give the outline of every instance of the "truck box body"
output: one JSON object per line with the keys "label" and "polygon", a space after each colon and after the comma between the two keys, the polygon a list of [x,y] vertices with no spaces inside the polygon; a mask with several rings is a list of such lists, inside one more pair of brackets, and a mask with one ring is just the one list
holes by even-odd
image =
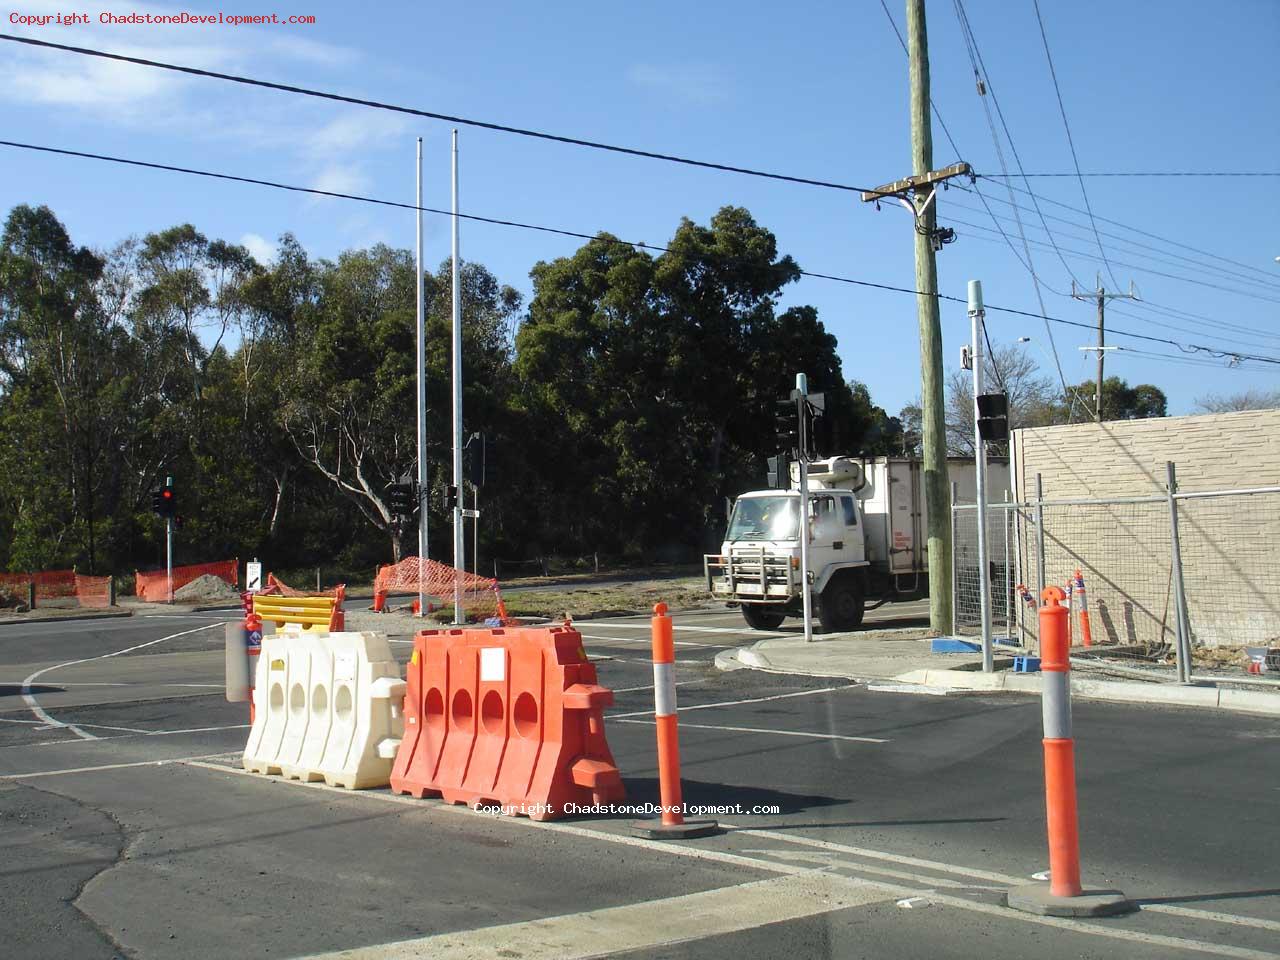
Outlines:
{"label": "truck box body", "polygon": [[[811,488],[854,489],[861,503],[865,523],[866,557],[874,569],[895,577],[927,572],[927,514],[922,460],[883,456],[873,458],[841,457],[861,467],[861,478],[824,481],[820,475],[811,477]],[[976,466],[971,458],[948,458],[949,483],[956,483],[957,503],[973,503],[976,499]],[[987,502],[1001,502],[1010,486],[1010,474],[1007,458],[987,458]],[[798,489],[798,465],[791,464],[792,489]]]}

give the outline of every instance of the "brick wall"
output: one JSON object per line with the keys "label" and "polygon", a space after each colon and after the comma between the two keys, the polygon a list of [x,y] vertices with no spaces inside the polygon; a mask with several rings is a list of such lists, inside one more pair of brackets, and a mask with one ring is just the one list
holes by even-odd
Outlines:
{"label": "brick wall", "polygon": [[[1175,462],[1180,493],[1280,485],[1280,410],[1268,410],[1016,430],[1012,444],[1015,496],[1024,502],[1035,497],[1035,474],[1041,474],[1045,499],[1126,497],[1165,493],[1166,461]],[[1115,504],[1045,508],[1045,580],[1062,585],[1078,566],[1085,577],[1096,639],[1104,642],[1156,644],[1173,640],[1174,623],[1168,508],[1166,504]],[[1186,589],[1194,641],[1207,645],[1280,645],[1280,493],[1180,501],[1179,525]],[[1034,547],[1030,531],[1023,540],[1023,578],[1034,584]]]}

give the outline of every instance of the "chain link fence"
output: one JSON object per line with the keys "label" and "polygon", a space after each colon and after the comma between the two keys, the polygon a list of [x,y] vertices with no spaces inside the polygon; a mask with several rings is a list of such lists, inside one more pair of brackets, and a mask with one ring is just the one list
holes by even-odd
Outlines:
{"label": "chain link fence", "polygon": [[[1068,596],[1074,656],[1097,662],[1097,668],[1136,673],[1154,680],[1227,679],[1280,686],[1280,487],[1176,493],[1169,496],[1098,498],[988,504],[986,540],[993,636],[1032,651],[1037,649],[1039,593],[1054,584]],[[977,508],[971,503],[953,504],[955,633],[964,636],[981,635],[981,578],[977,557]]]}

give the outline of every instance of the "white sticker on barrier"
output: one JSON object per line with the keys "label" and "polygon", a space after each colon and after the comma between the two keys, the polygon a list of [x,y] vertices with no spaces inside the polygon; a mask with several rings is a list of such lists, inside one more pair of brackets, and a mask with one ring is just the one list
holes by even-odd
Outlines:
{"label": "white sticker on barrier", "polygon": [[485,682],[502,682],[505,678],[505,648],[482,648],[480,652],[480,681]]}
{"label": "white sticker on barrier", "polygon": [[353,651],[340,651],[335,656],[335,682],[349,682],[354,680],[356,676],[357,654]]}

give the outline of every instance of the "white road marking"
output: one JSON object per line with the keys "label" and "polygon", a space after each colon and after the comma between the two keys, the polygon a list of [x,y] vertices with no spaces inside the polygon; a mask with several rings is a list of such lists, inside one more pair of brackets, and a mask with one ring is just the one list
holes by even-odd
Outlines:
{"label": "white road marking", "polygon": [[[755,639],[764,639],[790,636],[793,634],[765,631],[755,631],[745,626],[741,628],[721,627],[708,627],[686,626],[675,622],[673,626],[675,632],[697,632],[746,635]],[[625,629],[651,631],[651,624],[640,624],[620,623],[602,619],[589,622],[607,629]]]}
{"label": "white road marking", "polygon": [[[891,742],[884,739],[824,733],[747,727],[688,723],[683,721],[679,723],[679,729],[709,730],[807,738],[881,744]],[[652,725],[657,721],[651,719],[610,717],[621,723],[645,724]]]}
{"label": "white road marking", "polygon": [[[580,635],[585,639],[615,642],[622,642],[649,645],[652,641],[648,639],[625,637],[616,637],[584,633]],[[691,641],[673,641],[674,646],[698,647],[706,649],[728,649],[737,645],[708,644]]]}
{"label": "white road marking", "polygon": [[[643,691],[652,691],[654,688],[652,682],[644,685],[624,688],[615,688],[611,691],[616,694]],[[689,680],[676,682],[673,686],[687,685],[700,682],[696,680]],[[621,722],[646,722],[639,720],[625,720]]]}
{"label": "white road marking", "polygon": [[166,759],[119,763],[44,771],[0,775],[0,780],[20,780],[105,771],[142,767],[156,767],[182,763],[190,763],[232,756],[226,751],[218,753]]}
{"label": "white road marking", "polygon": [[[741,700],[692,705],[679,707],[678,711],[682,713],[688,711],[775,701],[783,699],[808,696],[844,690],[856,689],[859,684],[849,684],[841,686],[798,691],[782,694]],[[642,716],[652,716],[653,710],[611,714],[606,714],[606,719],[618,719]]]}
{"label": "white road marking", "polygon": [[[1059,928],[1071,932],[1248,960],[1280,960],[1280,954],[1187,939],[1142,933],[1117,927],[1059,918],[1037,916],[1008,908],[931,891],[929,896],[934,902],[1015,921]],[[774,873],[794,875],[813,874],[813,870],[772,860],[756,858],[704,847],[685,846],[597,830],[554,821],[535,821],[524,818],[509,818],[508,822],[535,829],[545,829],[589,839],[659,851],[670,855],[725,863]],[[290,786],[334,792],[349,797],[404,804],[430,814],[437,812],[460,815],[477,815],[469,807],[444,804],[427,804],[411,797],[366,791],[355,792],[317,782],[311,783],[283,781]],[[1023,883],[1021,879],[939,863],[847,846],[848,851],[857,852],[866,857],[921,865],[947,872],[996,878],[1003,883]],[[879,888],[899,898],[920,895],[920,889],[866,879],[843,878],[850,884]],[[739,832],[820,846],[842,846],[769,831],[742,830]],[[192,760],[189,765],[218,772],[253,777],[260,776],[238,768]],[[1235,921],[1247,922],[1254,918],[1234,917]]]}
{"label": "white road marking", "polygon": [[936,861],[900,855],[777,831],[742,827],[737,828],[727,823],[721,823],[726,828],[735,829],[742,834],[770,839],[837,853],[841,853],[903,865],[972,877],[1006,885],[1016,885],[1025,882],[1022,878],[988,871],[970,869]]}
{"label": "white road marking", "polygon": [[1005,886],[984,885],[938,877],[934,877],[846,860],[833,853],[798,851],[775,848],[743,850],[744,853],[761,855],[784,860],[814,863],[831,868],[839,867],[912,881],[927,888],[927,893],[939,887],[972,890],[1005,890]]}
{"label": "white road marking", "polygon": [[[82,724],[87,727],[123,732],[113,736],[94,737],[95,742],[102,742],[139,737],[168,736],[228,730],[250,729],[248,724],[214,726],[171,730],[148,730],[135,728],[115,727],[93,724]],[[59,740],[39,741],[6,745],[0,748],[4,750],[17,750],[38,747],[47,747],[71,744],[81,744],[85,741],[78,739],[63,739]],[[51,729],[46,726],[37,729]]]}
{"label": "white road marking", "polygon": [[310,960],[400,960],[428,957],[432,960],[472,960],[477,957],[518,956],[526,960],[579,960],[690,942],[888,900],[891,896],[869,885],[854,885],[832,875],[809,874],[777,877],[683,895],[560,916],[454,932],[367,947],[312,955]]}
{"label": "white road marking", "polygon": [[[926,869],[985,880],[1008,886],[1018,885],[1026,882],[1017,876],[962,867],[936,861],[898,855],[777,831],[749,828],[740,828],[722,821],[721,826],[748,835],[758,836],[804,846]],[[1138,901],[1139,910],[1272,930],[1280,930],[1280,921],[1202,910],[1163,903],[1145,903]],[[1047,881],[1050,873],[1046,870],[1033,874],[1032,879]]]}
{"label": "white road marking", "polygon": [[1139,901],[1138,906],[1144,912],[1150,911],[1191,918],[1234,925],[1255,927],[1261,929],[1280,931],[1280,922],[1261,918],[1237,915],[1214,911],[1207,911],[1164,903],[1152,904],[1143,903]]}
{"label": "white road marking", "polygon": [[177,633],[102,655],[70,661],[41,669],[33,673],[24,680],[22,686],[22,697],[27,706],[35,716],[49,725],[69,730],[83,739],[92,740],[99,738],[75,725],[56,720],[40,706],[31,691],[32,683],[42,675],[63,668],[117,656],[141,649],[207,629],[216,624],[206,624],[199,627]]}

